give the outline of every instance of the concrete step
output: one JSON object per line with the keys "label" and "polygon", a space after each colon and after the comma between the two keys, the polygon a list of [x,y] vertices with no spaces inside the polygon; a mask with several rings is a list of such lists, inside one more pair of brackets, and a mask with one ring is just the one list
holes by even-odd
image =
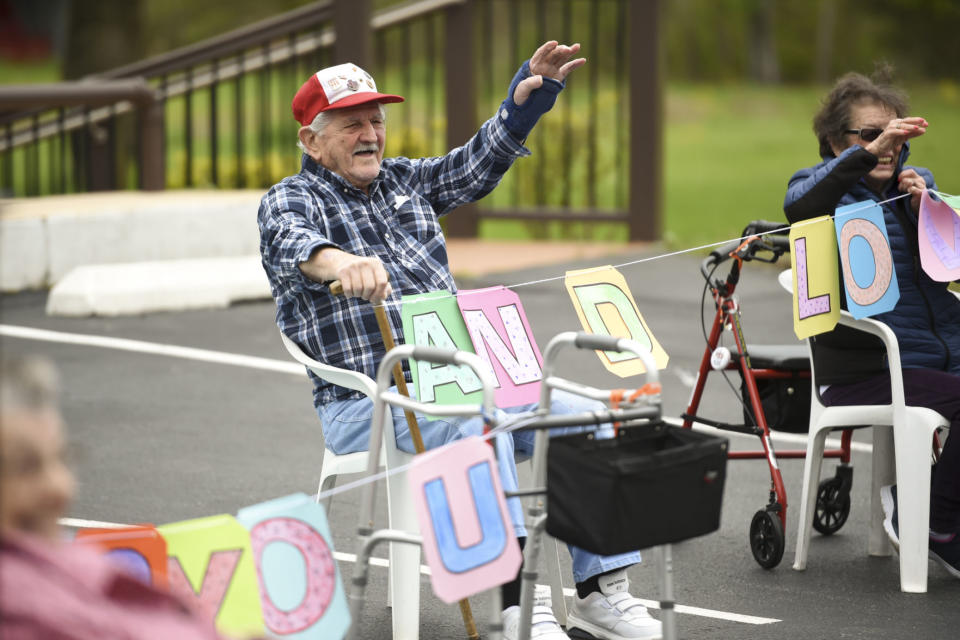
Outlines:
{"label": "concrete step", "polygon": [[131,315],[162,311],[176,311],[205,308],[224,308],[237,301],[271,298],[269,285],[258,255],[251,256],[91,265],[86,265],[74,268],[54,286],[48,298],[46,311],[48,315],[71,316],[106,316]]}

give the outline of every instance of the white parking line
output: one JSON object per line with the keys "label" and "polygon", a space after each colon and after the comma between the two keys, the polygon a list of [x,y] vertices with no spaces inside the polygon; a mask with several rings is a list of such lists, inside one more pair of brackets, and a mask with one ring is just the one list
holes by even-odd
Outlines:
{"label": "white parking line", "polygon": [[[729,437],[747,438],[756,440],[758,436],[719,429],[708,425],[694,424],[693,430]],[[773,442],[784,442],[794,444],[806,445],[808,439],[806,435],[800,434],[778,432],[774,431],[771,435]],[[851,450],[857,452],[872,453],[872,443],[851,442]],[[825,443],[826,448],[838,449],[842,446],[839,439],[827,439]],[[675,426],[681,426],[684,421],[680,419],[664,416],[663,421]]]}
{"label": "white parking line", "polygon": [[104,336],[71,333],[0,324],[0,335],[23,339],[90,346],[172,357],[293,374],[306,375],[304,367],[291,361],[278,360],[232,353]]}

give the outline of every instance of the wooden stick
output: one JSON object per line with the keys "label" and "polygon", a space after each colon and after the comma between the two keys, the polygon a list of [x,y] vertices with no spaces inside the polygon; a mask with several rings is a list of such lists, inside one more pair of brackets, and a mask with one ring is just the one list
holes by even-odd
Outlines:
{"label": "wooden stick", "polygon": [[[377,322],[386,351],[389,351],[395,347],[392,331],[383,305],[373,305]],[[467,635],[469,640],[480,640],[468,598],[460,599],[459,604]],[[412,411],[404,408],[404,412],[416,453],[423,453],[425,449],[417,421]],[[398,362],[393,369],[393,377],[399,393],[406,397],[410,397],[403,374],[402,365]],[[329,288],[332,295],[343,295],[342,283],[338,280],[330,283]],[[370,455],[374,455],[371,451]]]}

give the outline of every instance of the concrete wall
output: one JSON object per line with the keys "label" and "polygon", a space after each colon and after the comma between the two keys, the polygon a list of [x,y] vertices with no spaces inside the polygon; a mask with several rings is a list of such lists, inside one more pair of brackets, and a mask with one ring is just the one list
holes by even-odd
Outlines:
{"label": "concrete wall", "polygon": [[0,201],[0,289],[5,292],[51,287],[77,266],[200,258],[248,256],[258,254],[259,241],[256,216],[262,191],[192,191],[114,192]]}

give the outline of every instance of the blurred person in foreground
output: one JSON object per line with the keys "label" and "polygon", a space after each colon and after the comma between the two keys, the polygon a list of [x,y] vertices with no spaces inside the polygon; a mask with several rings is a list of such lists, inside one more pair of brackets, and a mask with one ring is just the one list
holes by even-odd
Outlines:
{"label": "blurred person in foreground", "polygon": [[[818,165],[796,172],[790,180],[784,204],[785,217],[792,223],[833,212],[838,207],[868,200],[881,204],[901,296],[894,310],[874,317],[894,330],[900,347],[906,404],[932,408],[950,421],[952,434],[960,427],[960,300],[947,289],[947,283],[933,281],[920,267],[918,240],[918,215],[922,191],[937,188],[930,170],[906,165],[910,150],[910,140],[924,135],[930,125],[924,117],[910,115],[906,94],[890,84],[890,69],[880,69],[873,79],[851,72],[838,80],[813,120],[822,160]],[[813,338],[813,356],[824,405],[890,404],[892,395],[883,344],[874,336],[839,325],[833,330]],[[960,579],[960,437],[949,436],[931,478],[929,555]],[[885,515],[885,528],[895,547],[899,549],[896,485],[882,488],[881,497]]]}
{"label": "blurred person in foreground", "polygon": [[[402,338],[399,297],[439,290],[458,291],[450,270],[439,218],[490,193],[516,159],[531,153],[523,144],[539,118],[552,107],[569,74],[587,61],[574,57],[580,48],[551,41],[542,45],[516,74],[499,109],[468,142],[439,158],[383,158],[386,130],[384,103],[404,101],[400,96],[378,93],[373,77],[355,65],[344,64],[320,70],[305,82],[292,101],[293,114],[300,125],[301,171],[275,185],[262,199],[258,216],[262,259],[277,306],[279,328],[311,357],[332,366],[360,371],[373,378],[385,351],[372,306],[390,300],[387,311],[394,335]],[[605,640],[653,639],[662,637],[661,625],[629,591],[626,567],[641,561],[638,552],[603,557],[570,546],[577,591],[567,623]],[[324,382],[310,373],[326,446],[337,455],[367,450],[373,405],[363,394]],[[482,432],[481,418],[428,420],[418,415],[419,426],[427,449]],[[518,489],[514,452],[532,455],[534,432],[503,433],[497,442],[502,483],[505,491]],[[533,617],[533,637],[539,640],[567,639],[546,600],[538,600]],[[505,637],[510,640],[518,634],[520,576],[502,588]],[[556,390],[551,399],[551,413],[574,414],[605,409],[602,404]],[[392,407],[398,447],[411,453],[415,449],[401,407]],[[516,535],[522,547],[526,534],[520,501],[513,497],[507,502]],[[332,296],[328,284],[340,279],[345,296]],[[509,413],[531,411],[535,404],[504,410]]]}
{"label": "blurred person in foreground", "polygon": [[202,620],[172,596],[143,583],[92,550],[64,543],[58,521],[64,514],[74,493],[74,479],[65,462],[64,425],[57,406],[56,375],[53,366],[38,358],[3,358],[0,362],[0,637],[4,640],[218,640],[211,622]]}

